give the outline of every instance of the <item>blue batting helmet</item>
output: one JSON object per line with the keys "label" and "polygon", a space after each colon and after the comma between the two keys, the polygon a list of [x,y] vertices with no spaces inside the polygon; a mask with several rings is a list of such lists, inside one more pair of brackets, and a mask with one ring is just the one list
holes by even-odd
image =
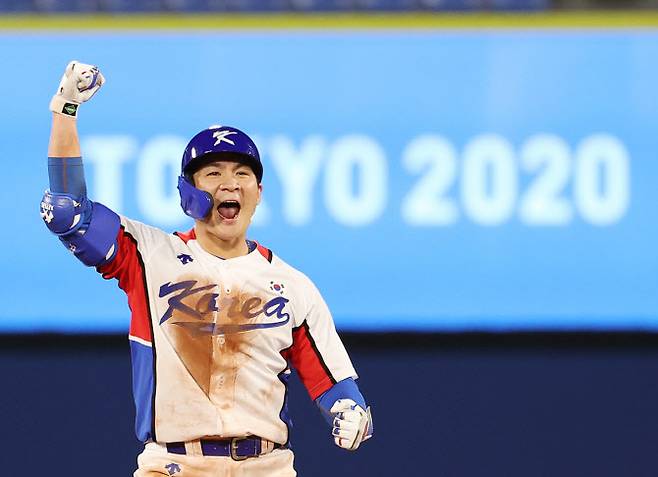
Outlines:
{"label": "blue batting helmet", "polygon": [[224,158],[244,163],[252,168],[259,184],[262,180],[263,170],[258,150],[255,144],[247,134],[235,128],[227,126],[212,126],[195,135],[188,144],[183,154],[181,168],[181,174],[178,180],[178,186],[183,210],[187,215],[196,219],[203,219],[211,211],[213,200],[210,194],[195,187],[192,181],[192,175],[200,167],[209,162]]}

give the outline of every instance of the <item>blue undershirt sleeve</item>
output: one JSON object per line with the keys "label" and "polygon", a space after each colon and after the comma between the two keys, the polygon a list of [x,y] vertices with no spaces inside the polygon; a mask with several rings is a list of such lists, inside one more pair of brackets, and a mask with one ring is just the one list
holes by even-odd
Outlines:
{"label": "blue undershirt sleeve", "polygon": [[80,157],[48,157],[48,168],[50,188],[51,192],[56,193],[65,193],[81,198],[86,196],[86,188],[82,158]]}
{"label": "blue undershirt sleeve", "polygon": [[315,400],[316,403],[320,409],[323,416],[328,423],[332,424],[334,416],[331,414],[330,410],[334,403],[339,399],[351,399],[364,409],[367,407],[365,400],[353,378],[348,378],[334,384],[333,386]]}

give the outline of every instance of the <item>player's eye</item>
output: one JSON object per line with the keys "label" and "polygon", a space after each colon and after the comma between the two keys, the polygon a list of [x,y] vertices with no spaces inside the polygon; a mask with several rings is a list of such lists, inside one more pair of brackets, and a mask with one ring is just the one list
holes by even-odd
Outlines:
{"label": "player's eye", "polygon": [[220,175],[219,171],[211,171],[206,174],[208,176],[218,176]]}

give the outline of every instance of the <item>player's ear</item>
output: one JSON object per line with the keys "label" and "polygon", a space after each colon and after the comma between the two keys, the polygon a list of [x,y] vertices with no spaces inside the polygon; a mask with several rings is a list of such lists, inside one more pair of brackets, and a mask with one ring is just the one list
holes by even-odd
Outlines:
{"label": "player's ear", "polygon": [[261,200],[262,192],[263,188],[262,183],[259,183],[258,186],[257,204],[257,205],[260,204]]}

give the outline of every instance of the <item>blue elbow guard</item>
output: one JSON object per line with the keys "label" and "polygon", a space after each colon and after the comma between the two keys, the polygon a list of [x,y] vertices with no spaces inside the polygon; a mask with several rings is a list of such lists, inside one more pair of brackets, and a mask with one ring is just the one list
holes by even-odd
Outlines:
{"label": "blue elbow guard", "polygon": [[54,193],[47,190],[41,202],[41,216],[49,230],[59,236],[60,239],[75,256],[87,266],[99,266],[112,260],[116,253],[116,241],[120,224],[120,219],[118,215],[106,207],[99,203],[92,202],[85,197],[75,197],[70,194]]}
{"label": "blue elbow guard", "polygon": [[84,222],[85,218],[90,216],[92,206],[90,201],[85,197],[80,198],[71,194],[61,193],[54,193],[47,190],[42,199],[40,206],[40,210],[41,216],[49,230],[57,235],[65,235],[70,234],[80,229]]}
{"label": "blue elbow guard", "polygon": [[100,203],[92,202],[92,209],[89,221],[87,227],[82,227],[72,234],[64,236],[60,236],[60,238],[74,255],[87,266],[99,266],[109,262],[113,259],[117,251],[117,237],[120,226],[120,219],[118,215],[111,210]]}

